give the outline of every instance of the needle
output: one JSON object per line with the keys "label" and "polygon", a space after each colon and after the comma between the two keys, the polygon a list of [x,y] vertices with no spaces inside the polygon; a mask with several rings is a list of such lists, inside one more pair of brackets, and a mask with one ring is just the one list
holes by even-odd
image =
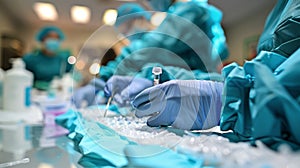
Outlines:
{"label": "needle", "polygon": [[113,93],[109,98],[105,109],[104,116],[105,118],[106,116],[107,112],[111,102],[113,98]]}

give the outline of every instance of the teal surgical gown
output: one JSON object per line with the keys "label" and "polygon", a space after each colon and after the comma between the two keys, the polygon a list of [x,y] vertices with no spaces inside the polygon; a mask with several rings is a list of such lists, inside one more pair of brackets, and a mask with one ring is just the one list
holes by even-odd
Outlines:
{"label": "teal surgical gown", "polygon": [[260,38],[259,43],[257,48],[258,52],[263,51],[271,51],[282,55],[288,57],[294,53],[299,47],[300,41],[300,33],[298,30],[300,26],[300,4],[298,0],[278,0],[277,4],[271,12],[266,21],[265,27],[263,32]]}
{"label": "teal surgical gown", "polygon": [[23,59],[26,65],[26,69],[32,72],[34,76],[34,87],[38,88],[39,89],[47,89],[49,84],[51,81],[55,76],[60,77],[66,72],[70,72],[72,68],[72,65],[67,62],[69,55],[70,57],[70,52],[68,51],[60,51],[56,53],[58,54],[51,56],[47,56],[43,54],[40,50],[37,50],[37,51],[27,54],[23,57]]}
{"label": "teal surgical gown", "polygon": [[123,48],[122,52],[114,61],[110,61],[106,66],[102,66],[100,70],[100,78],[106,81],[113,75],[127,75],[132,76],[140,72],[147,63],[157,63],[167,67],[175,67],[182,68],[186,70],[200,70],[200,72],[216,72],[217,68],[216,67],[221,63],[221,59],[227,58],[228,53],[225,36],[222,28],[220,24],[222,17],[222,13],[217,9],[205,3],[197,3],[191,2],[183,3],[179,2],[171,6],[167,12],[168,15],[158,28],[143,35],[142,38],[134,41],[127,47]]}
{"label": "teal surgical gown", "polygon": [[234,140],[259,140],[276,150],[280,144],[288,144],[294,149],[300,149],[300,141],[298,121],[300,115],[299,100],[299,90],[300,86],[299,82],[299,62],[300,50],[296,50],[300,48],[300,21],[300,1],[296,0],[278,0],[276,5],[268,17],[265,26],[264,31],[259,40],[257,57],[251,61],[245,63],[243,67],[234,63],[224,68],[223,72],[225,79],[225,83],[222,112],[220,125],[222,130],[233,130],[233,134],[229,136]]}

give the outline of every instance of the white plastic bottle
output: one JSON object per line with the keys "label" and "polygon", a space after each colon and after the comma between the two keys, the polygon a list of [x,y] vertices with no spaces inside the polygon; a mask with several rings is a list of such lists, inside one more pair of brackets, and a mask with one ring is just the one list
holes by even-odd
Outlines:
{"label": "white plastic bottle", "polygon": [[4,76],[3,89],[3,106],[4,110],[8,111],[19,112],[23,112],[28,110],[30,106],[31,102],[30,101],[30,97],[33,80],[33,74],[25,69],[25,64],[21,58],[19,58],[14,60],[12,69],[8,70]]}

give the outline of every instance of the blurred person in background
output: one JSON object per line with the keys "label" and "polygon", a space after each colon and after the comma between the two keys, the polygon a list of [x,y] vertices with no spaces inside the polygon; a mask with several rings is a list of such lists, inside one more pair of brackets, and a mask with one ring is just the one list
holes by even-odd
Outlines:
{"label": "blurred person in background", "polygon": [[58,27],[52,26],[45,26],[39,31],[36,36],[36,40],[41,44],[41,48],[34,51],[25,55],[24,55],[23,59],[26,65],[26,69],[32,72],[34,76],[34,87],[41,90],[47,90],[52,80],[56,77],[62,77],[66,72],[70,72],[72,69],[72,65],[68,63],[68,58],[72,53],[68,50],[61,50],[61,44],[65,37],[64,33]]}
{"label": "blurred person in background", "polygon": [[162,68],[162,74],[160,78],[160,83],[175,79],[188,80],[194,79],[207,80],[222,81],[223,77],[218,72],[218,67],[221,63],[228,55],[228,51],[224,32],[221,26],[222,12],[213,6],[208,4],[206,0],[193,0],[189,1],[179,0],[147,0],[148,4],[152,7],[155,12],[163,12],[167,15],[160,25],[155,29],[144,34],[140,39],[135,41],[128,46],[120,56],[124,58],[122,61],[117,60],[109,63],[110,66],[102,66],[100,70],[100,79],[107,82],[104,90],[107,97],[113,96],[116,103],[120,106],[128,106],[130,101],[142,90],[153,85],[153,80],[152,69],[157,66]]}

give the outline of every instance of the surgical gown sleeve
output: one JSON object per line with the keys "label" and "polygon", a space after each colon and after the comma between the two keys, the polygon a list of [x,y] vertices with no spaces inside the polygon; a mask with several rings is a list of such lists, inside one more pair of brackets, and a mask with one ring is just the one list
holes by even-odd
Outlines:
{"label": "surgical gown sleeve", "polygon": [[246,137],[251,137],[251,117],[250,113],[252,105],[252,101],[254,96],[254,92],[249,92],[253,86],[254,78],[254,63],[259,62],[266,65],[273,71],[283,62],[287,59],[285,57],[275,53],[263,51],[253,60],[245,63],[244,67],[239,66],[235,63],[230,64],[223,69],[223,74],[225,78],[225,85],[224,90],[223,105],[221,121],[221,130],[233,130],[241,136]]}
{"label": "surgical gown sleeve", "polygon": [[266,66],[259,63],[255,64],[255,74],[256,82],[254,86],[256,93],[255,102],[256,100],[256,110],[252,111],[251,112],[253,123],[253,130],[252,135],[255,140],[260,140],[272,148],[276,149],[282,144],[288,144],[293,150],[300,150],[300,139],[299,128],[300,108],[297,90],[300,86],[298,80],[295,76],[299,76],[299,69],[294,67],[298,67],[300,63],[300,49],[296,52],[277,68],[275,74]]}
{"label": "surgical gown sleeve", "polygon": [[258,52],[263,51],[271,51],[282,55],[288,58],[292,54],[299,48],[300,44],[300,31],[298,31],[300,28],[300,4],[298,0],[278,0],[277,4],[274,8],[269,15],[265,24],[264,30],[260,38],[259,43],[257,49]]}
{"label": "surgical gown sleeve", "polygon": [[[296,62],[296,57],[300,55],[295,51],[300,47],[299,34],[300,3],[296,0],[278,0],[278,2],[268,17],[263,34],[261,35],[258,46],[258,56],[253,60],[245,63],[243,67],[231,64],[223,69],[225,80],[223,106],[220,126],[222,130],[232,130],[239,138],[254,139],[265,137],[267,142],[273,142],[272,137],[278,140],[297,141],[292,139],[299,136],[293,135],[295,126],[290,117],[290,111],[296,112],[296,105],[294,105],[294,101],[290,96],[297,96],[297,87],[299,88],[296,78],[297,70],[291,67],[297,67],[296,64],[287,64],[284,62]],[[283,65],[287,69],[293,69],[293,71],[286,71],[286,74],[281,76],[281,70],[277,69]],[[279,114],[276,109],[283,101],[288,105],[283,105],[279,108],[283,108]],[[287,91],[293,92],[287,93],[280,85],[286,86]],[[288,136],[283,132],[292,132]],[[274,76],[280,78],[275,81]],[[283,133],[281,136],[278,132]],[[272,144],[268,143],[269,147]],[[292,59],[294,61],[287,61]],[[293,57],[291,55],[295,53]],[[272,98],[274,95],[276,98]],[[299,115],[295,113],[295,116]]]}
{"label": "surgical gown sleeve", "polygon": [[114,74],[119,75],[134,75],[141,70],[146,63],[159,63],[165,66],[173,66],[188,69],[199,69],[205,72],[215,72],[217,66],[220,62],[220,58],[214,55],[211,39],[214,37],[214,31],[210,29],[215,23],[213,17],[207,8],[203,6],[198,6],[192,3],[179,3],[169,10],[173,12],[169,12],[167,16],[160,26],[155,30],[145,34],[141,39],[133,41],[128,47],[124,48],[120,56],[114,61],[109,62],[107,66],[100,67],[100,78],[106,81]]}

